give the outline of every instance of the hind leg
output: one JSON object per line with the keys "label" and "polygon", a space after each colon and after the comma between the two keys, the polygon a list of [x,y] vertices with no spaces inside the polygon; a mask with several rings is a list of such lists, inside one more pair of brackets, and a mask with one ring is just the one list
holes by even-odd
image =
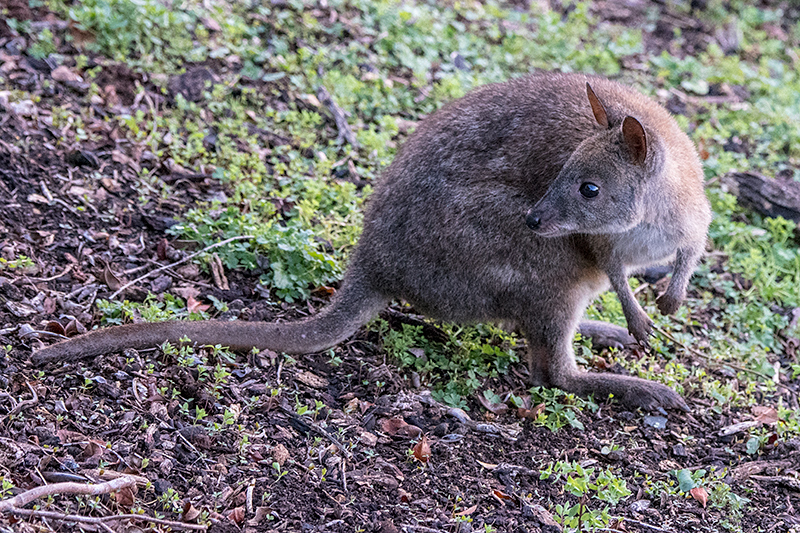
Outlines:
{"label": "hind leg", "polygon": [[584,395],[594,394],[598,400],[603,400],[611,395],[627,408],[651,410],[668,408],[689,410],[682,398],[670,388],[658,383],[634,377],[606,373],[584,372],[577,368],[572,342],[577,325],[577,319],[571,320],[567,309],[560,313],[551,311],[551,319],[544,323],[534,321],[522,322],[529,345],[529,353],[539,377],[544,375],[546,383],[566,391]]}
{"label": "hind leg", "polygon": [[548,387],[552,385],[549,378],[549,362],[548,353],[546,349],[540,346],[532,346],[530,343],[526,354],[531,386],[539,386]]}

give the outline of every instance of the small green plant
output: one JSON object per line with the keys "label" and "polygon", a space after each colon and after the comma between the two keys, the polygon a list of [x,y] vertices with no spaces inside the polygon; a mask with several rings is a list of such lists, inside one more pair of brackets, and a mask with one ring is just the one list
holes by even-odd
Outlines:
{"label": "small green plant", "polygon": [[27,51],[30,56],[39,59],[44,59],[57,51],[55,45],[53,33],[49,28],[44,28],[39,34],[35,36]]}
{"label": "small green plant", "polygon": [[335,354],[334,350],[332,349],[331,349],[326,352],[329,355],[330,359],[328,360],[328,364],[332,366],[336,367],[340,366],[343,362],[342,358]]}
{"label": "small green plant", "polygon": [[385,321],[377,320],[376,324],[382,339],[384,349],[395,359],[402,368],[409,368],[418,372],[435,385],[433,394],[436,399],[450,405],[466,408],[465,398],[481,388],[485,380],[506,373],[510,364],[518,361],[515,337],[491,325],[481,325],[474,327],[461,327],[442,324],[441,329],[448,338],[447,342],[432,341],[423,336],[423,327],[403,324],[401,330],[392,330]]}
{"label": "small green plant", "polygon": [[[736,495],[728,484],[723,481],[725,475],[724,471],[708,471],[704,469],[699,469],[694,472],[684,469],[670,472],[678,482],[678,492],[687,495],[695,488],[702,487],[706,490],[710,507],[721,511],[724,515],[723,525],[730,531],[741,532],[740,521],[749,499]],[[668,486],[661,484],[661,491]]]}
{"label": "small green plant", "polygon": [[10,479],[3,475],[0,479],[0,500],[6,499],[11,495],[11,491],[14,487],[14,485]]}
{"label": "small green plant", "polygon": [[283,469],[282,468],[280,464],[276,461],[274,461],[271,466],[272,466],[273,470],[275,470],[277,477],[274,483],[276,483],[289,472],[287,470]]}
{"label": "small green plant", "polygon": [[578,413],[587,408],[594,412],[599,408],[593,401],[582,398],[576,395],[552,388],[534,387],[531,391],[531,405],[544,404],[544,409],[535,419],[535,424],[543,426],[555,432],[564,427],[569,426],[580,430],[584,429],[583,423],[578,419]]}
{"label": "small green plant", "polygon": [[554,518],[566,528],[572,531],[584,531],[584,527],[593,528],[607,528],[611,519],[608,506],[598,509],[593,509],[588,506],[588,502],[592,499],[615,505],[632,494],[627,487],[625,480],[617,476],[609,469],[585,468],[576,462],[566,462],[558,461],[541,470],[540,479],[544,480],[549,479],[553,482],[561,481],[566,491],[574,496],[580,498],[579,502],[573,505],[563,504],[556,504]]}
{"label": "small green plant", "polygon": [[0,257],[0,271],[5,270],[29,270],[34,268],[35,264],[32,259],[24,255],[19,255],[16,259],[10,260]]}
{"label": "small green plant", "polygon": [[183,507],[180,495],[176,490],[170,487],[158,497],[158,500],[167,511],[174,513],[181,513]]}
{"label": "small green plant", "polygon": [[68,16],[80,30],[91,34],[96,38],[86,47],[92,51],[101,52],[119,61],[130,61],[135,58],[145,64],[148,60],[164,65],[179,64],[194,57],[190,30],[196,19],[188,12],[177,9],[171,9],[153,0],[86,0],[68,9]]}
{"label": "small green plant", "polygon": [[143,303],[131,302],[127,300],[121,301],[97,300],[98,310],[103,314],[103,325],[118,325],[131,320],[135,317],[140,317],[148,322],[171,320],[178,318],[186,318],[198,320],[209,318],[206,313],[190,313],[182,299],[165,292],[159,299],[154,295],[149,295]]}

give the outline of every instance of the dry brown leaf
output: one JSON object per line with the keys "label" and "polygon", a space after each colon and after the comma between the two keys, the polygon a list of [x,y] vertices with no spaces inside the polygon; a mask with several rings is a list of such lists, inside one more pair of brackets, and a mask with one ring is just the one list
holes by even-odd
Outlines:
{"label": "dry brown leaf", "polygon": [[51,314],[55,313],[57,308],[57,303],[55,299],[49,296],[46,296],[42,304],[42,308],[44,313]]}
{"label": "dry brown leaf", "polygon": [[83,79],[77,74],[64,65],[62,65],[51,71],[51,76],[54,80],[62,82],[79,82]]}
{"label": "dry brown leaf", "polygon": [[517,417],[522,418],[533,420],[537,419],[540,414],[544,412],[546,404],[542,403],[535,406],[531,409],[519,408],[517,410]]}
{"label": "dry brown leaf", "polygon": [[82,457],[86,459],[94,457],[101,457],[105,454],[106,447],[104,443],[94,440],[90,440],[84,448],[82,452]]}
{"label": "dry brown leaf", "polygon": [[244,523],[245,513],[244,507],[241,506],[234,509],[227,514],[227,517],[237,525]]}
{"label": "dry brown leaf", "polygon": [[508,412],[508,405],[501,403],[493,403],[486,399],[482,393],[479,393],[477,396],[479,403],[485,408],[492,413],[496,415],[500,415],[504,414]]}
{"label": "dry brown leaf", "polygon": [[45,331],[51,332],[59,335],[66,336],[65,330],[63,326],[59,322],[55,321],[49,321],[45,327]]}
{"label": "dry brown leaf", "polygon": [[250,526],[254,527],[258,525],[273,513],[272,507],[260,506],[256,507],[253,518],[252,518],[246,523]]}
{"label": "dry brown leaf", "polygon": [[360,400],[359,399],[354,397],[344,406],[343,411],[347,414],[349,414],[355,412],[359,407]]}
{"label": "dry brown leaf", "polygon": [[78,442],[87,440],[87,437],[81,433],[74,431],[64,429],[56,430],[56,435],[59,439],[62,444],[66,444],[74,442]]}
{"label": "dry brown leaf", "polygon": [[777,410],[773,407],[767,406],[759,406],[757,405],[752,407],[752,412],[755,416],[755,420],[759,421],[767,425],[773,425],[777,423],[778,419],[778,414]]}
{"label": "dry brown leaf", "polygon": [[201,511],[192,505],[190,501],[186,501],[183,506],[182,519],[183,522],[194,522],[201,515]]}
{"label": "dry brown leaf", "polygon": [[408,438],[412,440],[418,439],[422,435],[422,431],[419,427],[412,425],[407,424],[398,429],[395,436]]}
{"label": "dry brown leaf", "polygon": [[326,286],[322,286],[312,290],[312,294],[319,296],[325,296],[332,297],[336,291],[333,287]]}
{"label": "dry brown leaf", "polygon": [[114,498],[119,506],[125,509],[130,509],[135,502],[135,490],[136,488],[135,485],[131,487],[125,487],[115,493],[114,494]]}
{"label": "dry brown leaf", "polygon": [[284,445],[279,443],[273,449],[272,454],[273,460],[279,464],[281,468],[290,457],[289,451],[287,449]]}
{"label": "dry brown leaf", "polygon": [[113,272],[107,263],[104,268],[102,276],[104,281],[110,290],[115,291],[119,290],[125,283],[125,282],[122,278],[118,276]]}
{"label": "dry brown leaf", "polygon": [[200,290],[195,287],[174,287],[169,290],[187,301],[191,298],[195,298],[200,295]]}
{"label": "dry brown leaf", "polygon": [[413,450],[413,454],[415,458],[426,465],[431,455],[431,450],[426,436],[424,434],[419,442],[414,446]]}
{"label": "dry brown leaf", "polygon": [[391,436],[395,436],[399,430],[399,429],[408,425],[402,418],[398,417],[392,417],[394,418],[386,419],[382,420],[381,425],[383,431]]}
{"label": "dry brown leaf", "polygon": [[187,308],[188,312],[193,313],[199,313],[207,311],[211,306],[210,304],[203,304],[192,296],[187,297]]}
{"label": "dry brown leaf", "polygon": [[477,509],[477,504],[470,507],[459,512],[455,513],[455,516],[468,516],[474,513]]}
{"label": "dry brown leaf", "polygon": [[83,48],[87,45],[95,42],[95,36],[92,32],[86,31],[79,27],[77,23],[70,21],[69,24],[69,33],[72,35],[73,43],[79,49]]}
{"label": "dry brown leaf", "polygon": [[502,492],[502,491],[495,489],[492,490],[492,495],[500,501],[509,500],[513,499],[513,497]]}
{"label": "dry brown leaf", "polygon": [[695,487],[689,491],[691,496],[702,505],[703,508],[705,508],[708,500],[708,495],[706,491],[703,487]]}
{"label": "dry brown leaf", "polygon": [[[119,150],[112,150],[112,161],[128,166],[132,169],[138,173],[141,169],[140,165],[132,158],[123,152]],[[109,87],[113,89],[113,85]],[[109,100],[111,98],[106,98]]]}
{"label": "dry brown leaf", "polygon": [[180,276],[189,280],[193,280],[198,278],[200,274],[200,269],[198,265],[193,263],[178,266],[175,270]]}
{"label": "dry brown leaf", "polygon": [[202,17],[201,21],[204,27],[210,31],[217,32],[221,31],[221,27],[219,23],[214,19],[210,17]]}
{"label": "dry brown leaf", "polygon": [[76,319],[72,319],[67,325],[64,330],[66,336],[70,337],[83,334],[87,331],[85,327],[81,322]]}
{"label": "dry brown leaf", "polygon": [[363,431],[359,436],[359,440],[366,446],[373,447],[377,445],[378,439],[376,435],[372,433],[367,431]]}
{"label": "dry brown leaf", "polygon": [[295,379],[308,386],[318,389],[326,389],[329,383],[327,379],[316,375],[308,371],[304,371],[299,373],[295,377]]}

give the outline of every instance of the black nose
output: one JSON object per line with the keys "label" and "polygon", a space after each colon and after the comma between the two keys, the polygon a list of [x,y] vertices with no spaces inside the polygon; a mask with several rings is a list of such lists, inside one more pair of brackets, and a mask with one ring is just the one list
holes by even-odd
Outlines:
{"label": "black nose", "polygon": [[541,222],[541,218],[534,213],[533,209],[528,211],[525,219],[526,225],[531,229],[535,230],[540,226]]}

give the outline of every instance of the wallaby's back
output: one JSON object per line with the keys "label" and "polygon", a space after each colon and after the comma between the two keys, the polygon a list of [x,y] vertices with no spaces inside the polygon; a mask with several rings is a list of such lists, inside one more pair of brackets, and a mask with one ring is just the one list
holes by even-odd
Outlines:
{"label": "wallaby's back", "polygon": [[[639,116],[646,129],[668,146],[668,164],[680,169],[664,179],[677,181],[676,187],[663,187],[652,200],[653,216],[680,228],[691,224],[692,216],[680,205],[700,204],[699,212],[708,211],[702,185],[702,170],[692,143],[663,108],[645,96],[607,79],[571,74],[541,74],[483,87],[448,105],[422,122],[385,172],[369,201],[362,237],[352,261],[371,277],[373,286],[389,297],[405,299],[427,314],[446,320],[465,321],[497,319],[512,320],[549,300],[548,286],[563,292],[566,279],[570,290],[582,293],[584,280],[592,287],[606,285],[597,267],[597,244],[581,234],[558,238],[541,238],[524,226],[524,214],[541,198],[580,144],[599,132],[586,99],[587,80],[606,104],[610,122],[620,123],[626,115]],[[516,302],[521,286],[536,284],[540,289],[537,299]],[[701,215],[696,233],[704,239],[706,223]]]}

